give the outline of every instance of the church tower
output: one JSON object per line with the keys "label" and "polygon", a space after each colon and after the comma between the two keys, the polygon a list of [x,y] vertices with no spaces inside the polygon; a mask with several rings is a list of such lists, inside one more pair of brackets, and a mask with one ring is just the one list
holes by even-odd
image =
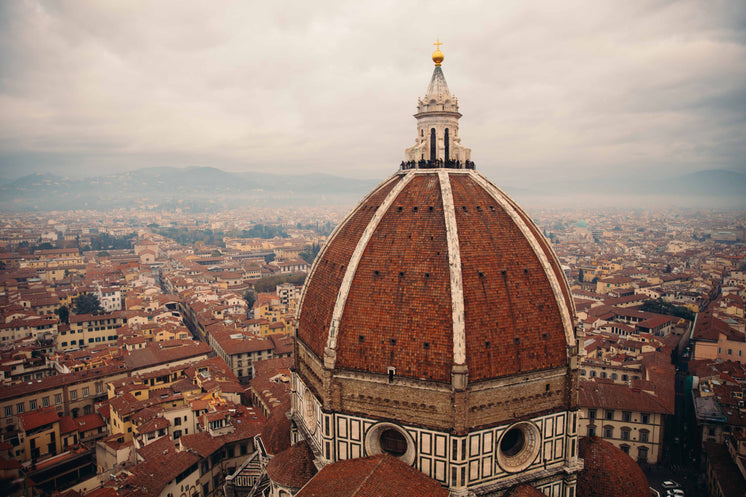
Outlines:
{"label": "church tower", "polygon": [[438,49],[432,56],[436,66],[425,96],[417,102],[417,142],[407,150],[400,168],[363,198],[335,230],[317,258],[307,279],[298,314],[298,329],[295,342],[291,416],[293,442],[306,440],[318,468],[366,456],[389,455],[440,483],[453,496],[502,496],[520,484],[529,484],[550,497],[575,497],[577,473],[583,467],[578,455],[578,352],[573,301],[558,259],[534,222],[513,200],[475,169],[470,150],[460,144],[458,102],[448,89],[442,69],[443,53]]}

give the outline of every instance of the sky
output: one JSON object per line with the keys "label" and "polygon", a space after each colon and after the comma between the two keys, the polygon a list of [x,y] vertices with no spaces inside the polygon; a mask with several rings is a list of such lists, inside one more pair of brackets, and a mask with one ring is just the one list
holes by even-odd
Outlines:
{"label": "sky", "polygon": [[37,172],[77,177],[164,166],[211,166],[227,171],[259,171],[287,174],[325,173],[356,178],[384,178],[393,172],[415,139],[417,98],[423,95],[433,70],[433,43],[440,38],[445,76],[461,107],[460,135],[480,170],[499,184],[526,185],[533,182],[643,174],[656,179],[712,169],[746,172],[746,1],[728,1],[430,1],[382,0],[374,2],[326,1],[57,1],[21,0],[0,2],[0,179],[6,180]]}

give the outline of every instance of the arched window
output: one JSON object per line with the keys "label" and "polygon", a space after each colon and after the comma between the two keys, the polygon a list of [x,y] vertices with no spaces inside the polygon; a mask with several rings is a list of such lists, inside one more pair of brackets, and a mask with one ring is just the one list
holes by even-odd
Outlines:
{"label": "arched window", "polygon": [[444,134],[444,145],[445,149],[444,154],[444,161],[447,161],[449,158],[449,130],[450,129],[446,128]]}
{"label": "arched window", "polygon": [[437,158],[437,152],[436,133],[435,128],[431,128],[430,139],[430,160],[434,162]]}

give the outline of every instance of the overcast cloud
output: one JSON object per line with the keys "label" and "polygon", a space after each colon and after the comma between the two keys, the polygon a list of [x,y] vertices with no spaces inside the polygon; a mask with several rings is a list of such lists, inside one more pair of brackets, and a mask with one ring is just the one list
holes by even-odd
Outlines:
{"label": "overcast cloud", "polygon": [[69,2],[28,0],[0,2],[0,178],[11,178],[38,171],[66,175],[97,174],[154,166],[212,166],[231,171],[262,170],[286,174],[320,172],[363,178],[382,178],[393,172],[415,137],[415,102],[425,91],[433,66],[430,56],[436,36],[443,42],[445,76],[463,112],[460,134],[480,169],[499,183],[524,184],[538,177],[547,180],[580,176],[611,176],[648,170],[655,178],[709,169],[746,170],[746,3],[740,0],[659,2],[619,1],[459,1],[293,2],[89,1]]}

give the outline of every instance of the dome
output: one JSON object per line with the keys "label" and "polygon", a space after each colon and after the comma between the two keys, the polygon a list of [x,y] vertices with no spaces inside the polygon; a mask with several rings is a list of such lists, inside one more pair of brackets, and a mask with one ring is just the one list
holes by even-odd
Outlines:
{"label": "dome", "polygon": [[[407,148],[398,170],[364,197],[338,225],[316,258],[304,286],[298,312],[295,338],[291,415],[294,440],[307,439],[324,469],[371,456],[390,456],[440,483],[454,494],[502,495],[511,488],[517,496],[548,492],[571,496],[582,463],[577,456],[578,408],[577,404],[578,348],[574,333],[574,311],[571,295],[561,267],[550,246],[530,217],[508,196],[477,171],[469,148],[460,142],[458,100],[449,90],[441,66],[435,65],[424,99],[418,99],[415,144]],[[517,488],[522,482],[536,488]],[[311,483],[326,474],[323,469]]]}
{"label": "dome", "polygon": [[546,497],[546,495],[529,484],[524,483],[515,487],[506,493],[504,497]]}
{"label": "dome", "polygon": [[296,489],[300,489],[318,472],[313,462],[314,457],[312,452],[306,441],[302,441],[279,453],[272,458],[267,465],[266,470],[269,477],[275,484]]}
{"label": "dome", "polygon": [[642,470],[630,456],[612,444],[597,437],[583,437],[579,443],[579,456],[584,459],[584,468],[578,475],[577,497],[650,497],[649,483]]}
{"label": "dome", "polygon": [[339,225],[317,258],[306,283],[299,314],[297,339],[331,368],[399,376],[450,384],[455,369],[466,370],[469,384],[524,372],[556,368],[567,364],[569,349],[575,343],[572,320],[573,304],[561,267],[539,229],[516,203],[474,169],[407,169],[396,173],[368,194]]}

